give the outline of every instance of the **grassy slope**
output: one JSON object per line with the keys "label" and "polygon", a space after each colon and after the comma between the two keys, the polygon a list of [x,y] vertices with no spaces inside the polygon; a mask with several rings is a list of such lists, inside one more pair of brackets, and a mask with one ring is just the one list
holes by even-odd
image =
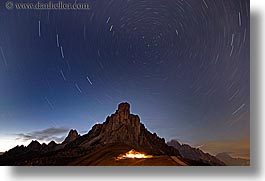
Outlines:
{"label": "grassy slope", "polygon": [[170,156],[156,156],[152,158],[144,159],[129,159],[117,160],[116,158],[121,154],[123,154],[127,152],[132,149],[130,146],[118,144],[114,144],[116,145],[109,145],[104,147],[93,153],[80,158],[77,160],[70,163],[69,164],[69,165],[76,166],[178,166],[179,164],[173,160]]}

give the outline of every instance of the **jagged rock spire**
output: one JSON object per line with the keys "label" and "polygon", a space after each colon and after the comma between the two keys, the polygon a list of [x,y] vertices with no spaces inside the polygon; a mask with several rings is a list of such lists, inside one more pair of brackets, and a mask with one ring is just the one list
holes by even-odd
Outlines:
{"label": "jagged rock spire", "polygon": [[120,103],[118,106],[118,110],[116,112],[120,117],[120,118],[124,120],[129,119],[130,111],[130,104],[126,102],[124,103]]}
{"label": "jagged rock spire", "polygon": [[71,142],[80,136],[76,130],[71,129],[68,135],[62,143],[62,144],[66,144]]}

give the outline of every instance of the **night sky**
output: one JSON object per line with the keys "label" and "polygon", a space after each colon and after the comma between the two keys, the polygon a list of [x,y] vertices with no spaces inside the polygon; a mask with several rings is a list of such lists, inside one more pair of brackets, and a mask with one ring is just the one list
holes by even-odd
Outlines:
{"label": "night sky", "polygon": [[[249,157],[250,93],[250,27],[250,4],[248,0],[86,0],[76,2],[88,2],[90,6],[90,10],[7,10],[4,6],[5,2],[1,1],[0,20],[0,151],[4,151],[18,144],[27,144],[27,138],[35,138],[41,141],[60,140],[72,128],[76,129],[82,134],[88,131],[95,123],[105,121],[105,118],[116,110],[119,103],[125,101],[131,103],[131,112],[140,116],[141,120],[149,130],[169,140],[174,138],[214,154],[225,151],[244,157]],[[75,2],[74,0],[65,0],[64,2]]]}

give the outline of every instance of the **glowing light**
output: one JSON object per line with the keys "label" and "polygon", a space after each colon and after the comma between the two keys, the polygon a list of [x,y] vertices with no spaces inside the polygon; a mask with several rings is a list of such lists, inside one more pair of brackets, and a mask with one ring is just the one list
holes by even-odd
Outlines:
{"label": "glowing light", "polygon": [[152,156],[150,155],[146,155],[142,153],[138,152],[134,150],[130,150],[130,151],[122,155],[120,155],[116,158],[120,160],[121,159],[137,159],[148,158],[152,158]]}

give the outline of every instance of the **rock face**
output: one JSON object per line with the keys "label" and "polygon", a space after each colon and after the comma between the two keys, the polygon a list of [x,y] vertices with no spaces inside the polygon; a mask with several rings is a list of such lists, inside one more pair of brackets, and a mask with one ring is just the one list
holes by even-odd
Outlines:
{"label": "rock face", "polygon": [[161,155],[173,155],[178,156],[180,155],[178,151],[172,147],[171,147],[166,144],[164,139],[158,137],[155,133],[153,134],[148,131],[142,123],[141,125],[139,116],[130,113],[130,105],[127,103],[121,103],[115,113],[108,117],[104,123],[95,125],[92,129],[88,134],[86,140],[78,140],[72,144],[80,145],[85,148],[93,146],[100,146],[108,144],[117,143],[123,143],[131,146],[138,150],[141,150],[150,154]]}
{"label": "rock face", "polygon": [[116,114],[120,116],[120,120],[128,120],[130,115],[130,104],[126,103],[122,103],[118,105],[118,109],[115,114]]}
{"label": "rock face", "polygon": [[[135,146],[138,145],[139,141],[141,128],[140,119],[137,115],[134,115],[130,114],[130,105],[127,103],[122,103],[118,106],[118,110],[116,110],[116,113],[111,115],[112,116],[107,117],[106,122],[102,124],[101,129],[98,135],[102,137],[101,140],[105,143],[103,144],[120,142],[128,144]],[[93,133],[93,128],[92,131]]]}
{"label": "rock face", "polygon": [[202,162],[207,164],[212,165],[224,166],[226,164],[217,158],[207,153],[205,153],[199,149],[197,148],[193,148],[189,145],[185,144],[181,144],[176,140],[172,140],[166,144],[174,147],[180,151],[181,156],[187,159],[198,161],[202,161]]}
{"label": "rock face", "polygon": [[228,166],[249,166],[250,164],[250,160],[246,159],[239,158],[235,158],[231,157],[228,153],[220,153],[216,155],[217,158],[222,161]]}
{"label": "rock face", "polygon": [[47,152],[54,151],[58,145],[58,143],[57,145],[54,141],[50,141],[52,142],[48,143],[48,145],[43,144],[42,147],[41,151],[43,152]]}
{"label": "rock face", "polygon": [[70,133],[69,131],[68,135],[62,143],[63,144],[67,144],[73,141],[80,136],[77,131],[72,129],[71,131],[70,129]]}
{"label": "rock face", "polygon": [[37,141],[32,141],[27,147],[28,150],[33,151],[39,151],[41,149],[42,145]]}

